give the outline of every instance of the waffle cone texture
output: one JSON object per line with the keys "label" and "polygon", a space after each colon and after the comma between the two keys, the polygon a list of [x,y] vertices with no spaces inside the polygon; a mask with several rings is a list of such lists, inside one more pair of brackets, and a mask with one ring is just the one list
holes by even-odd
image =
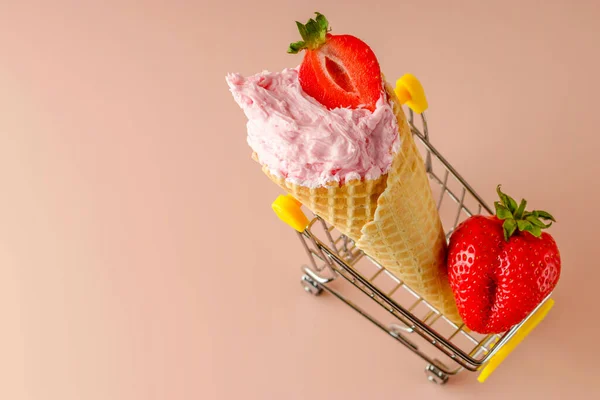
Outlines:
{"label": "waffle cone texture", "polygon": [[453,322],[461,322],[448,279],[445,260],[446,252],[446,239],[429,183],[423,160],[416,146],[401,106],[393,90],[385,86],[398,123],[401,146],[388,172],[375,180],[357,180],[346,182],[341,186],[335,181],[330,186],[311,188],[294,184],[274,175],[263,165],[263,171],[269,178],[326,221],[354,241],[362,251],[400,279]]}

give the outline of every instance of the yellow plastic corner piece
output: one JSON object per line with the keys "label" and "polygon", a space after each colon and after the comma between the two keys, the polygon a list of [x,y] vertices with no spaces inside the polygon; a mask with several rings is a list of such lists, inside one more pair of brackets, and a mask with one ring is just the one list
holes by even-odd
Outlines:
{"label": "yellow plastic corner piece", "polygon": [[401,103],[401,104],[405,104],[415,112],[420,114],[428,108],[428,104],[423,87],[418,79],[413,74],[406,74],[398,79],[396,85],[395,92]]}
{"label": "yellow plastic corner piece", "polygon": [[288,195],[279,195],[272,204],[272,207],[275,213],[280,219],[298,232],[303,232],[310,222],[301,209],[301,203],[292,196],[288,194]]}
{"label": "yellow plastic corner piece", "polygon": [[554,305],[554,299],[548,299],[524,325],[520,327],[513,337],[497,352],[483,368],[477,378],[479,382],[483,383],[505,359],[546,316],[550,310]]}

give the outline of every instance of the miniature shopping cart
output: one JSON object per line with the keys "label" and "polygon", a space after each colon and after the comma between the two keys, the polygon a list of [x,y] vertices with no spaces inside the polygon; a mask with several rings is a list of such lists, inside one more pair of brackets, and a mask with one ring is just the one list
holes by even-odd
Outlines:
{"label": "miniature shopping cart", "polygon": [[[519,324],[503,334],[482,335],[472,332],[464,325],[456,325],[448,319],[395,276],[355,247],[355,243],[316,215],[310,220],[301,209],[301,204],[289,195],[281,195],[273,204],[273,208],[278,216],[296,230],[308,256],[309,264],[303,267],[301,282],[306,292],[317,296],[325,291],[336,297],[427,362],[425,371],[430,382],[445,384],[451,375],[455,375],[463,370],[480,371],[478,380],[483,383],[505,358],[543,319],[555,303],[549,296]],[[456,226],[471,215],[486,213],[493,214],[491,209],[440,153],[431,144],[424,112],[428,105],[421,85],[413,75],[406,75],[397,81],[396,92],[402,103],[408,106],[409,125],[422,151],[439,212],[448,238]],[[416,123],[415,116],[418,112],[421,116]]]}

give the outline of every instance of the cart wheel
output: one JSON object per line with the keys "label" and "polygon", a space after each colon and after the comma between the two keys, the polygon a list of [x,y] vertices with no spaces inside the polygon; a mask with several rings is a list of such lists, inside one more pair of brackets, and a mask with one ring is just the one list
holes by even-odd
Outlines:
{"label": "cart wheel", "polygon": [[405,104],[415,112],[420,114],[428,108],[428,104],[423,87],[417,78],[411,74],[406,74],[397,80],[396,85],[395,92],[401,104]]}
{"label": "cart wheel", "polygon": [[425,372],[429,381],[438,385],[442,385],[446,384],[449,378],[448,374],[447,374],[442,371],[436,366],[432,364],[428,364],[425,369]]}
{"label": "cart wheel", "polygon": [[273,210],[280,219],[291,227],[299,232],[303,232],[310,222],[302,211],[300,202],[292,196],[288,194],[289,195],[280,195],[272,204]]}
{"label": "cart wheel", "polygon": [[301,279],[301,283],[305,291],[306,292],[315,296],[321,295],[322,291],[322,290],[316,282],[309,276],[305,274],[306,275],[303,275]]}

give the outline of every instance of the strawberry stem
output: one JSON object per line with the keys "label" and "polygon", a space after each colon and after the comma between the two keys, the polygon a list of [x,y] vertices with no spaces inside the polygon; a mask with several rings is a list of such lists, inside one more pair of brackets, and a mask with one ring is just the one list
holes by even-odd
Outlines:
{"label": "strawberry stem", "polygon": [[[500,201],[494,203],[496,211],[496,216],[503,221],[504,238],[507,242],[517,230],[521,232],[528,232],[536,237],[540,237],[543,229],[549,228],[555,220],[553,216],[548,212],[537,210],[530,212],[525,210],[527,203],[526,199],[522,199],[518,206],[515,200],[501,191],[501,185],[497,185],[497,191]],[[551,221],[546,224],[540,220]]]}
{"label": "strawberry stem", "polygon": [[299,32],[303,40],[296,42],[290,44],[287,52],[291,54],[296,54],[305,49],[313,50],[318,48],[326,42],[326,35],[329,29],[327,20],[324,15],[323,15],[316,11],[316,15],[315,19],[310,19],[305,25],[297,21],[296,22]]}

